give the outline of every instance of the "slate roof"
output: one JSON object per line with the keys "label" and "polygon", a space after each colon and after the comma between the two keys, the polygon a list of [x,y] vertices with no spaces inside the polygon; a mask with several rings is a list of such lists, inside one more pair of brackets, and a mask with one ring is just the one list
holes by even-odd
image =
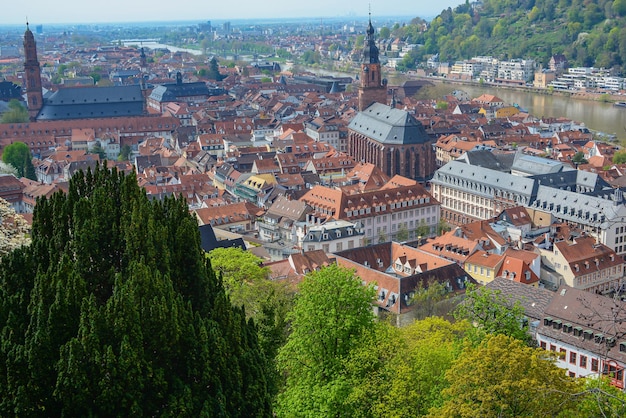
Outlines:
{"label": "slate roof", "polygon": [[[566,286],[561,286],[544,312],[544,319],[538,327],[537,333],[566,343],[579,349],[583,349],[607,358],[617,360],[622,364],[626,364],[626,350],[620,350],[620,344],[626,344],[626,321],[624,321],[624,315],[626,311],[626,303],[621,300],[595,294]],[[606,344],[611,337],[616,337],[615,345]],[[602,342],[596,342],[596,335],[600,335]],[[585,334],[590,335],[591,338],[585,338]],[[578,329],[583,333],[574,333]]]}
{"label": "slate roof", "polygon": [[303,220],[306,214],[312,210],[306,203],[296,200],[291,200],[284,196],[278,196],[271,207],[267,210],[266,215],[275,217],[276,219],[285,218],[295,221]]}
{"label": "slate roof", "polygon": [[469,151],[459,157],[456,161],[464,162],[470,165],[489,169],[497,171],[509,172],[513,161],[513,155],[508,156],[505,154],[496,154],[488,150],[475,150],[473,151]]}
{"label": "slate roof", "polygon": [[531,209],[538,209],[550,212],[557,218],[570,222],[600,226],[608,221],[613,220],[624,214],[624,206],[621,200],[617,202],[606,199],[602,197],[582,194],[575,191],[562,190],[542,185],[538,187],[536,198],[531,205]]}
{"label": "slate roof", "polygon": [[431,141],[424,127],[420,122],[407,112],[399,109],[395,109],[380,103],[374,103],[363,111],[358,113],[348,126],[348,128],[367,137],[371,138],[383,144],[396,145],[422,144]]}
{"label": "slate roof", "polygon": [[144,108],[142,92],[140,85],[131,85],[129,86],[94,87],[64,88],[52,93],[47,93],[44,99],[44,104],[37,117],[37,121],[46,120],[56,120],[134,116],[141,116],[144,112]]}
{"label": "slate roof", "polygon": [[487,284],[486,288],[496,291],[500,291],[501,295],[513,304],[518,301],[523,308],[527,317],[537,320],[543,318],[544,312],[555,294],[549,290],[521,283],[500,277],[496,277],[494,280]]}
{"label": "slate roof", "polygon": [[156,86],[150,94],[149,98],[159,102],[171,102],[180,100],[180,98],[194,96],[203,96],[207,97],[211,94],[205,82],[193,82],[191,83],[168,83]]}
{"label": "slate roof", "polygon": [[350,236],[357,236],[365,234],[354,227],[358,225],[358,224],[341,220],[337,221],[331,221],[321,225],[317,225],[310,227],[303,239],[303,243],[312,242],[323,242],[332,241],[336,239],[341,239]]}
{"label": "slate roof", "polygon": [[21,100],[21,88],[20,86],[8,81],[0,81],[0,101],[8,101],[12,99]]}
{"label": "slate roof", "polygon": [[500,172],[492,171],[480,166],[470,165],[458,159],[448,163],[435,172],[431,182],[437,184],[443,184],[451,187],[455,186],[462,190],[465,186],[463,184],[446,181],[447,176],[448,177],[470,181],[485,186],[479,190],[473,190],[471,193],[490,198],[494,195],[488,192],[490,188],[499,189],[514,190],[518,195],[527,198],[526,203],[536,192],[537,185],[535,181],[530,178],[517,176],[504,172]]}
{"label": "slate roof", "polygon": [[562,171],[573,170],[572,168],[559,161],[522,154],[518,152],[516,155],[513,165],[510,169],[531,175],[547,174],[552,173],[557,173]]}
{"label": "slate roof", "polygon": [[246,250],[246,247],[243,238],[229,239],[221,240],[217,240],[216,236],[214,232],[213,227],[209,224],[199,226],[199,229],[202,249],[206,252],[209,252],[214,249],[219,248],[241,248],[242,250]]}

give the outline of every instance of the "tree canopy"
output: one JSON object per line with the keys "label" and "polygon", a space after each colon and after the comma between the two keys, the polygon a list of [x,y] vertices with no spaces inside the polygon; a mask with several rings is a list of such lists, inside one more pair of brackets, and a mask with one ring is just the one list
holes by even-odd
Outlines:
{"label": "tree canopy", "polygon": [[279,394],[277,408],[278,416],[346,416],[346,400],[350,386],[346,378],[347,371],[344,363],[350,355],[352,348],[374,328],[374,319],[372,305],[375,294],[372,287],[363,286],[360,279],[352,271],[334,265],[309,273],[302,282],[293,309],[288,316],[291,321],[291,332],[286,343],[279,351],[278,360],[279,369],[286,374],[286,384],[283,392]]}
{"label": "tree canopy", "polygon": [[149,200],[137,184],[136,177],[98,166],[94,172],[80,172],[71,178],[68,194],[59,193],[38,201],[34,214],[31,245],[14,250],[0,264],[0,404],[1,416],[180,416],[271,417],[271,399],[266,380],[268,364],[260,349],[254,324],[246,320],[243,309],[233,307],[201,250],[197,224],[183,199]]}
{"label": "tree canopy", "polygon": [[18,141],[6,146],[2,152],[2,161],[16,168],[18,177],[25,177],[32,180],[37,180],[37,179],[29,147],[24,143]]}
{"label": "tree canopy", "polygon": [[626,0],[483,0],[480,8],[464,3],[454,8],[447,8],[431,21],[425,31],[421,22],[412,22],[395,30],[393,35],[412,43],[424,45],[419,54],[439,54],[442,60],[451,61],[482,55],[490,55],[500,59],[530,58],[547,67],[552,54],[564,54],[572,66],[590,66],[623,69],[626,46]]}
{"label": "tree canopy", "polygon": [[431,411],[430,417],[494,418],[517,417],[545,417],[552,416],[574,407],[575,394],[581,388],[580,383],[569,377],[554,362],[556,354],[542,349],[528,347],[523,342],[504,335],[492,335],[476,347],[467,346],[446,374],[446,378],[450,386],[442,391],[445,401],[442,406]]}
{"label": "tree canopy", "polygon": [[530,336],[528,332],[528,324],[524,317],[524,308],[517,302],[512,302],[502,295],[501,291],[494,291],[484,287],[477,288],[473,285],[468,285],[465,300],[456,307],[455,316],[460,319],[466,319],[473,323],[479,332],[489,334],[502,334],[530,343]]}
{"label": "tree canopy", "polygon": [[19,101],[16,99],[11,99],[8,104],[8,109],[0,118],[0,123],[23,123],[29,121],[29,116],[27,108]]}

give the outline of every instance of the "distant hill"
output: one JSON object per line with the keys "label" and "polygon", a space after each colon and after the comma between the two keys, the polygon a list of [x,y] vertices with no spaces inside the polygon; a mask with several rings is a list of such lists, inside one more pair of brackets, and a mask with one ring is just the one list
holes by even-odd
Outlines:
{"label": "distant hill", "polygon": [[394,29],[393,34],[411,42],[425,45],[414,56],[418,61],[426,54],[440,53],[440,60],[453,61],[459,59],[466,59],[479,55],[489,55],[501,59],[532,58],[546,66],[552,54],[564,54],[571,65],[613,68],[620,73],[626,68],[626,0],[484,0],[480,2],[465,3],[454,9],[449,8],[433,19],[425,33],[415,29],[419,22]]}

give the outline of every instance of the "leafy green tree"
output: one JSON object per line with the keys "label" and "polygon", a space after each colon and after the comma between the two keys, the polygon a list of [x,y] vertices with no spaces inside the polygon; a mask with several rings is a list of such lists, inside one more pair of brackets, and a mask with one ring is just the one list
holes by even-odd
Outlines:
{"label": "leafy green tree", "polygon": [[415,231],[416,237],[419,237],[424,238],[429,236],[430,234],[430,228],[426,223],[424,219],[421,219],[419,224]]}
{"label": "leafy green tree", "polygon": [[563,411],[572,410],[576,401],[574,396],[580,389],[580,383],[566,375],[555,363],[556,354],[540,349],[525,346],[521,341],[504,335],[495,335],[484,341],[477,347],[467,346],[446,374],[449,387],[442,391],[445,401],[441,407],[435,408],[430,412],[430,417],[496,418],[517,417],[543,417],[554,416]]}
{"label": "leafy green tree", "polygon": [[389,28],[385,26],[381,28],[379,34],[380,39],[389,39],[390,37],[391,32]]}
{"label": "leafy green tree", "polygon": [[616,151],[613,157],[612,162],[615,164],[622,164],[626,163],[626,150]]}
{"label": "leafy green tree", "polygon": [[[207,254],[213,269],[220,274],[226,291],[233,305],[244,308],[247,318],[254,320],[257,326],[260,346],[268,361],[272,362],[272,372],[275,368],[273,362],[280,347],[285,343],[287,336],[287,315],[293,305],[293,292],[286,283],[269,279],[269,268],[261,266],[262,260],[250,252],[237,248],[217,248]],[[277,392],[281,379],[279,375],[272,373],[269,381],[273,393]]]}
{"label": "leafy green tree", "polygon": [[406,226],[402,225],[398,228],[396,235],[396,237],[397,241],[402,242],[406,241],[409,237],[409,232]]}
{"label": "leafy green tree", "polygon": [[32,180],[37,180],[30,150],[26,144],[18,141],[7,146],[3,149],[2,156],[2,161],[7,164],[9,164],[16,168],[18,177],[25,177]]}
{"label": "leafy green tree", "polygon": [[437,235],[439,236],[445,233],[450,231],[452,229],[450,225],[442,218],[441,217],[437,226]]}
{"label": "leafy green tree", "polygon": [[415,305],[414,312],[416,319],[421,320],[433,316],[443,316],[448,314],[450,310],[449,304],[443,304],[442,302],[450,298],[450,294],[445,285],[431,278],[425,286],[421,281],[418,285],[410,302],[413,305]]}
{"label": "leafy green tree", "polygon": [[584,391],[577,398],[577,405],[575,410],[567,410],[562,412],[558,418],[585,418],[589,417],[620,418],[626,416],[626,393],[611,385],[608,377],[586,378],[584,384]]}
{"label": "leafy green tree", "polygon": [[16,99],[11,99],[8,104],[8,110],[4,113],[2,115],[0,119],[0,123],[24,123],[29,121],[29,116],[27,108],[19,101]]}
{"label": "leafy green tree", "polygon": [[621,16],[626,16],[626,0],[614,0],[612,5],[613,11],[616,15]]}
{"label": "leafy green tree", "polygon": [[100,143],[96,143],[89,151],[89,153],[93,154],[97,154],[100,158],[102,160],[106,159],[106,152],[102,146],[101,147]]}
{"label": "leafy green tree", "polygon": [[127,144],[125,144],[120,148],[120,153],[118,157],[118,161],[129,161],[132,151],[131,147]]}
{"label": "leafy green tree", "polygon": [[95,171],[80,172],[71,178],[67,194],[60,193],[38,201],[33,218],[32,245],[12,251],[0,265],[0,325],[4,331],[0,337],[0,415],[44,417],[79,416],[199,416],[272,417],[267,380],[269,364],[260,349],[255,325],[247,320],[242,309],[233,307],[201,250],[197,224],[183,199],[149,200],[139,187],[135,177],[97,166]]}
{"label": "leafy green tree", "polygon": [[283,392],[278,395],[277,410],[278,416],[307,416],[311,417],[346,416],[348,407],[345,402],[351,388],[346,375],[347,371],[344,363],[351,353],[353,347],[370,332],[374,329],[374,317],[372,308],[375,292],[372,286],[364,287],[353,271],[333,265],[309,273],[301,284],[293,309],[288,316],[291,321],[291,332],[285,345],[280,349],[277,360],[279,368],[286,376],[286,384]]}
{"label": "leafy green tree", "polygon": [[468,285],[464,301],[458,306],[454,316],[458,319],[464,319],[468,320],[475,325],[479,332],[489,334],[501,334],[506,335],[524,342],[530,343],[530,337],[528,331],[528,324],[524,317],[524,308],[517,302],[513,303],[506,298],[500,291],[496,291],[483,287],[478,289],[473,285]]}
{"label": "leafy green tree", "polygon": [[586,164],[588,161],[585,159],[584,154],[583,152],[579,151],[572,156],[572,162],[576,165],[582,164]]}

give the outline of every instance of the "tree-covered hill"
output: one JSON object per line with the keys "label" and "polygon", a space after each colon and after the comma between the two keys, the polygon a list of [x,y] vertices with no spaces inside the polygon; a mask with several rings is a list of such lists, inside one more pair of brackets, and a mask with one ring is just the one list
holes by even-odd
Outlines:
{"label": "tree-covered hill", "polygon": [[467,2],[454,9],[448,8],[433,20],[425,32],[421,32],[412,24],[396,29],[393,34],[411,42],[425,45],[415,55],[418,61],[425,55],[439,53],[441,60],[469,59],[474,56],[487,55],[502,59],[533,58],[546,67],[552,54],[565,54],[571,65],[613,68],[620,72],[626,64],[626,0],[483,0],[481,6],[474,6]]}
{"label": "tree-covered hill", "polygon": [[73,177],[67,194],[57,193],[51,199],[38,201],[34,215],[31,246],[19,248],[3,258],[0,267],[0,416],[58,417],[84,416],[271,417],[271,395],[268,390],[268,363],[259,346],[255,324],[247,321],[242,309],[232,307],[219,280],[204,257],[195,220],[189,213],[184,200],[149,201],[137,184],[137,178],[99,167],[94,173],[80,173]]}

